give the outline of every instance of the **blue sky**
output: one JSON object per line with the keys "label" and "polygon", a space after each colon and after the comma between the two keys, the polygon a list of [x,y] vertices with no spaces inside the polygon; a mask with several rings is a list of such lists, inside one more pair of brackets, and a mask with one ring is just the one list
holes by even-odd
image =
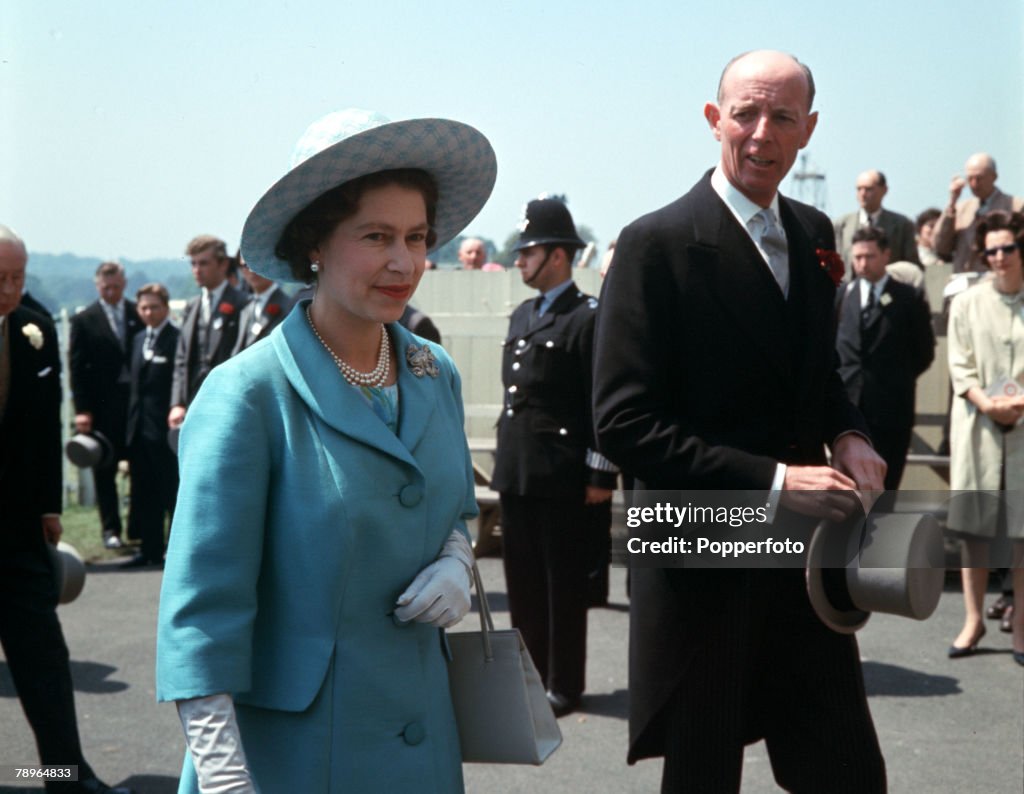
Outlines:
{"label": "blue sky", "polygon": [[973,151],[986,150],[996,156],[1003,190],[1024,195],[1024,5],[1018,0],[924,4],[902,0],[807,4],[790,0],[691,2],[549,2],[282,0],[259,2],[6,0],[0,19],[0,221],[17,229],[32,251],[134,259],[178,256],[189,238],[203,232],[219,234],[234,248],[249,208],[284,172],[292,146],[309,122],[332,110],[350,106],[375,109],[394,119],[438,115],[474,124],[491,139],[500,169],[493,198],[468,230],[501,241],[513,230],[524,202],[543,191],[566,193],[576,220],[589,225],[604,246],[628,221],[677,197],[717,160],[718,150],[703,118],[703,104],[713,97],[723,63],[738,52],[765,46],[791,51],[813,69],[818,87],[819,125],[806,152],[827,178],[827,210],[832,216],[855,208],[853,184],[857,173],[872,166],[884,170],[891,186],[885,205],[910,215],[945,200],[950,179]]}

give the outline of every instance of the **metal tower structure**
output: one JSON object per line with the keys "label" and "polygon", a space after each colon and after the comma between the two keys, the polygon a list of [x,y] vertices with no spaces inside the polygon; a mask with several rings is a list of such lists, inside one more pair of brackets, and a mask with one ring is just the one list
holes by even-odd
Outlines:
{"label": "metal tower structure", "polygon": [[817,170],[809,161],[809,154],[805,152],[800,155],[798,169],[791,174],[794,181],[794,197],[803,202],[811,205],[823,212],[826,212],[827,199],[826,188],[826,176],[824,172]]}

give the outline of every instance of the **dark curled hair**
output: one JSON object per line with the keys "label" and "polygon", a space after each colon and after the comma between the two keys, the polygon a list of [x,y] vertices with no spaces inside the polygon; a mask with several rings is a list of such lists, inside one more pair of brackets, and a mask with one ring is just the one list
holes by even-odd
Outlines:
{"label": "dark curled hair", "polygon": [[992,211],[981,216],[976,228],[974,244],[975,254],[981,262],[988,266],[988,261],[984,253],[985,249],[985,238],[989,232],[1007,230],[1011,232],[1018,250],[1024,252],[1024,215],[1018,212]]}
{"label": "dark curled hair", "polygon": [[922,211],[917,217],[915,221],[915,229],[919,235],[926,224],[933,223],[941,216],[941,211],[937,208],[932,207]]}
{"label": "dark curled hair", "polygon": [[419,169],[397,169],[376,172],[353,179],[324,193],[298,213],[287,225],[275,247],[275,256],[289,263],[293,278],[308,284],[316,278],[310,268],[309,252],[322,244],[340,223],[358,212],[360,200],[367,191],[390,185],[395,185],[418,191],[424,199],[428,224],[427,247],[432,248],[437,238],[434,228],[438,195],[436,183],[428,173]]}

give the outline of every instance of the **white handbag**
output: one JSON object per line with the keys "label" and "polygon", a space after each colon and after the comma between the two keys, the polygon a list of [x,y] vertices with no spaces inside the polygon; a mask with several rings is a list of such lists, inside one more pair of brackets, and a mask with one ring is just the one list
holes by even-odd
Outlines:
{"label": "white handbag", "polygon": [[540,765],[558,748],[562,740],[561,732],[546,696],[543,684],[518,629],[495,630],[479,571],[474,561],[473,571],[480,607],[481,631],[448,633],[446,637],[450,653],[448,668],[450,688],[464,762],[529,764]]}

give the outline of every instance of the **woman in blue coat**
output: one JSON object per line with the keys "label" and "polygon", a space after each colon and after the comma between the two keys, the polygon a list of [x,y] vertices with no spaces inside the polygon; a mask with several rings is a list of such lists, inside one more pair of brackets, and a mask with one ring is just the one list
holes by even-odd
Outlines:
{"label": "woman in blue coat", "polygon": [[448,685],[442,630],[468,612],[471,555],[465,522],[476,514],[458,374],[444,349],[413,335],[397,323],[423,272],[427,251],[451,239],[476,215],[490,193],[496,173],[493,151],[480,132],[457,122],[429,119],[392,123],[377,114],[351,110],[332,114],[311,126],[299,143],[291,170],[254,206],[243,231],[242,252],[251,269],[269,277],[316,281],[314,299],[300,303],[270,336],[214,370],[189,408],[179,442],[181,482],[161,593],[157,663],[157,698],[176,701],[188,744],[180,787],[181,792],[462,791],[461,762]]}

